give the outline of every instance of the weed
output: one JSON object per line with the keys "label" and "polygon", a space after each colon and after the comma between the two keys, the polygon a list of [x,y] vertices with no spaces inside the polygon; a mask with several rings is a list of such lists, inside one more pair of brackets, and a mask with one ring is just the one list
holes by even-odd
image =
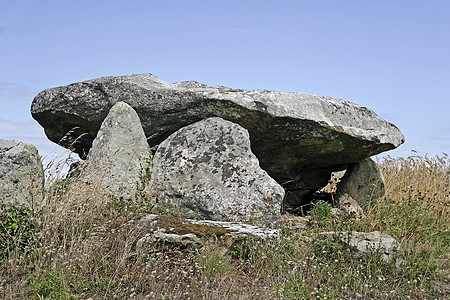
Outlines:
{"label": "weed", "polygon": [[237,259],[242,262],[246,261],[249,257],[250,252],[250,248],[248,244],[249,237],[247,236],[239,235],[241,236],[238,236],[230,247],[229,250],[230,253],[232,258]]}
{"label": "weed", "polygon": [[233,264],[230,257],[226,255],[221,254],[220,252],[214,251],[208,251],[200,253],[196,256],[196,260],[201,271],[205,275],[208,280],[211,280],[228,276],[232,276],[235,272]]}
{"label": "weed", "polygon": [[68,299],[70,300],[79,298],[79,296],[71,293],[68,286],[64,276],[55,271],[53,272],[44,272],[32,275],[27,281],[27,284],[33,289],[29,292],[31,296],[35,296],[39,299]]}
{"label": "weed", "polygon": [[322,228],[329,227],[331,224],[331,218],[330,220],[332,206],[331,203],[322,200],[318,200],[318,201],[312,203],[312,209],[308,212],[311,217],[311,221],[309,222],[309,226],[310,226],[317,229],[318,228]]}
{"label": "weed", "polygon": [[2,204],[0,207],[0,262],[1,262],[11,257],[19,256],[23,254],[32,240],[36,229],[36,225],[32,210],[24,206],[20,205]]}

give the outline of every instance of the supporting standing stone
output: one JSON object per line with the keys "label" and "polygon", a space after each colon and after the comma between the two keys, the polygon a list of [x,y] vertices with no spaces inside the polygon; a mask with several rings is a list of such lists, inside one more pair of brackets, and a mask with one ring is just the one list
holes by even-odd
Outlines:
{"label": "supporting standing stone", "polygon": [[86,177],[102,194],[109,194],[119,197],[133,197],[140,186],[145,170],[148,165],[146,160],[149,157],[148,146],[139,118],[135,111],[127,104],[123,102],[119,102],[111,108],[110,112],[103,122],[87,158],[84,173]]}
{"label": "supporting standing stone", "polygon": [[154,156],[152,174],[152,182],[159,200],[179,208],[184,215],[190,217],[218,221],[234,221],[274,228],[278,228],[281,224],[281,204],[284,194],[283,188],[264,171],[259,167],[258,160],[251,151],[248,132],[240,126],[220,118],[210,118],[180,129],[160,144]]}
{"label": "supporting standing stone", "polygon": [[385,196],[385,184],[383,175],[377,164],[372,159],[368,158],[350,166],[341,180],[338,185],[336,193],[336,199],[340,199],[342,195],[347,194],[359,204],[364,211],[367,211],[371,206],[371,202],[375,199]]}

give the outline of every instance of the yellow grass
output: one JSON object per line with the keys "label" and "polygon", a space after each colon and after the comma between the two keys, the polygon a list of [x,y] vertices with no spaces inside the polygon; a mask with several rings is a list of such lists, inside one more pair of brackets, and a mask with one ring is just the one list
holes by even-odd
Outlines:
{"label": "yellow grass", "polygon": [[429,209],[428,213],[432,214],[450,226],[450,160],[445,153],[442,157],[436,156],[432,158],[416,156],[411,156],[407,158],[386,158],[379,163],[386,182],[386,194],[398,203],[402,203],[407,200],[409,196],[420,197]]}
{"label": "yellow grass", "polygon": [[[380,230],[395,237],[405,249],[400,267],[382,264],[375,257],[364,260],[358,258],[348,249],[339,244],[322,245],[320,249],[308,241],[316,232],[308,228],[299,232],[285,226],[278,242],[267,245],[259,241],[241,245],[248,255],[235,257],[232,252],[224,254],[213,248],[196,251],[166,250],[155,249],[146,256],[136,257],[134,248],[138,237],[133,226],[141,217],[150,212],[158,214],[161,210],[149,203],[150,194],[137,193],[138,197],[129,199],[103,198],[99,189],[76,178],[68,180],[55,180],[53,188],[47,191],[44,207],[34,215],[38,227],[29,229],[35,237],[21,255],[4,257],[0,265],[0,298],[11,299],[99,299],[122,299],[130,297],[156,299],[306,299],[358,298],[406,299],[408,295],[412,299],[444,298],[450,294],[449,280],[450,234],[450,160],[444,155],[432,158],[414,156],[407,158],[386,158],[378,162],[386,180],[386,197],[377,200],[365,219],[359,221],[351,220],[347,230],[369,231]],[[173,228],[182,223],[171,215],[165,217]],[[181,228],[202,233],[203,228]]]}

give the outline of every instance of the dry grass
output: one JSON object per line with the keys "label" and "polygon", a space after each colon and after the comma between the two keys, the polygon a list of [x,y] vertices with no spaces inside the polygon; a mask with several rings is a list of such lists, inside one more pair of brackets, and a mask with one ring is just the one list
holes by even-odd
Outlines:
{"label": "dry grass", "polygon": [[385,177],[387,194],[398,203],[403,203],[411,197],[414,197],[422,199],[432,214],[438,219],[443,221],[447,220],[447,225],[450,225],[450,160],[446,154],[441,157],[437,156],[433,158],[415,156],[411,156],[407,158],[386,158],[379,164]]}
{"label": "dry grass", "polygon": [[367,229],[378,228],[394,236],[408,247],[425,249],[439,256],[444,253],[447,261],[446,265],[447,269],[450,249],[450,160],[447,155],[432,158],[413,156],[406,158],[386,158],[379,163],[386,180],[386,199],[379,199],[377,204],[374,208],[366,221]]}
{"label": "dry grass", "polygon": [[[151,249],[144,255],[136,255],[134,250],[137,238],[134,224],[145,214],[167,212],[151,203],[151,195],[140,192],[135,199],[103,198],[94,186],[88,189],[78,179],[54,180],[52,188],[46,191],[46,201],[41,210],[33,212],[22,209],[24,220],[20,225],[23,233],[30,233],[32,237],[26,245],[17,243],[15,251],[8,251],[0,260],[0,297],[6,299],[248,299],[406,299],[443,299],[449,296],[450,214],[449,184],[450,168],[448,157],[387,158],[379,163],[386,179],[387,197],[379,200],[364,220],[359,221],[342,218],[333,222],[324,210],[317,210],[311,214],[322,221],[305,230],[291,230],[288,226],[284,227],[279,242],[247,239],[240,240],[226,253],[220,249],[223,245],[213,243],[202,249]],[[351,250],[338,243],[312,243],[308,241],[320,230],[381,230],[396,237],[405,249],[401,258],[402,266],[382,263],[378,254],[363,259],[356,256]],[[165,220],[174,226],[181,223],[171,214]],[[26,216],[31,216],[35,225],[26,222]],[[204,229],[195,228],[200,236]],[[9,226],[1,218],[2,226]],[[190,229],[182,227],[180,233]]]}

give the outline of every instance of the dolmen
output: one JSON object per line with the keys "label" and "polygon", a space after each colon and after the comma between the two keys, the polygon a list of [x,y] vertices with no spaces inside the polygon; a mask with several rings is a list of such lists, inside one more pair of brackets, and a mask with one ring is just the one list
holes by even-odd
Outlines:
{"label": "dolmen", "polygon": [[[235,89],[222,86],[213,87],[194,81],[186,81],[169,84],[150,74],[104,77],[44,90],[35,97],[31,109],[32,117],[39,122],[50,140],[74,151],[82,158],[91,157],[89,153],[104,121],[115,123],[107,115],[115,105],[128,106],[136,112],[150,149],[154,149],[150,185],[158,200],[178,207],[190,217],[219,221],[226,220],[276,228],[281,224],[280,212],[284,209],[294,210],[308,199],[319,189],[326,185],[332,172],[356,169],[364,174],[364,164],[359,163],[372,156],[397,147],[404,142],[404,136],[396,126],[382,119],[371,110],[348,101],[298,92]],[[371,184],[382,177],[372,177],[362,182]],[[366,196],[360,191],[353,199]],[[129,139],[120,147],[130,147]]]}

